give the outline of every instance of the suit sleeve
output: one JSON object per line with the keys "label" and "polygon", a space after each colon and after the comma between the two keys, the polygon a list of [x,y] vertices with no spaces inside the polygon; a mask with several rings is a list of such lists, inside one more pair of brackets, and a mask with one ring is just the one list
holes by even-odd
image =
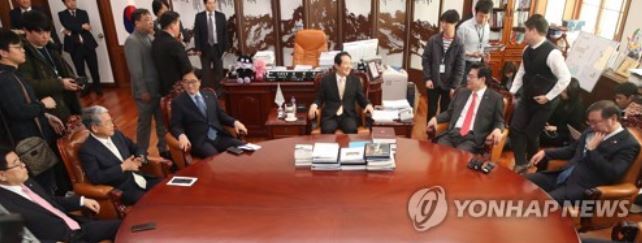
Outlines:
{"label": "suit sleeve", "polygon": [[586,132],[582,134],[582,135],[578,140],[564,147],[558,148],[546,149],[545,152],[546,158],[550,160],[570,160],[574,155],[576,151],[576,149],[583,149],[586,136],[589,132]]}
{"label": "suit sleeve", "polygon": [[457,103],[458,99],[461,98],[462,94],[461,95],[462,91],[460,89],[455,95],[453,99],[449,104],[447,110],[442,112],[435,116],[437,123],[441,123],[448,122],[452,119],[454,110],[455,103]]}
{"label": "suit sleeve", "polygon": [[504,123],[504,116],[503,112],[504,110],[504,106],[503,97],[499,94],[498,97],[497,101],[495,105],[493,121],[493,125],[494,129],[500,129],[500,131],[504,129],[505,128]]}
{"label": "suit sleeve", "polygon": [[25,80],[33,87],[37,97],[42,98],[49,96],[53,96],[60,93],[64,91],[64,84],[57,78],[37,78],[35,75],[36,71],[37,73],[36,66],[32,57],[26,58],[26,62],[19,66],[18,72],[22,76],[23,80]]}
{"label": "suit sleeve", "polygon": [[432,38],[427,41],[427,42],[424,48],[424,52],[422,56],[422,65],[424,77],[424,81],[432,80],[432,48]]}
{"label": "suit sleeve", "polygon": [[136,156],[141,154],[145,155],[147,154],[146,150],[148,149],[146,148],[142,148],[140,147],[130,139],[121,132],[120,131],[116,131],[118,135],[122,138],[130,152],[133,153],[132,155]]}
{"label": "suit sleeve", "polygon": [[322,79],[321,79],[318,91],[315,99],[313,103],[320,107],[323,105],[326,99],[325,98],[325,90],[326,90],[325,86],[327,77],[326,77]]}
{"label": "suit sleeve", "polygon": [[86,147],[87,143],[81,147],[78,153],[78,157],[84,168],[86,176],[92,183],[97,184],[112,184],[119,181],[122,181],[125,174],[119,164],[117,164],[109,168],[103,169],[100,168],[98,158]]}
{"label": "suit sleeve", "polygon": [[66,212],[76,211],[81,209],[82,207],[80,204],[80,197],[78,196],[65,197],[59,196],[55,196],[54,199],[56,202],[64,208]]}
{"label": "suit sleeve", "polygon": [[142,48],[140,44],[137,40],[131,38],[126,41],[124,46],[127,65],[131,78],[132,85],[134,86],[134,92],[133,96],[136,98],[141,97],[142,94],[148,93],[146,85],[146,80],[144,80],[143,59],[143,55]]}
{"label": "suit sleeve", "polygon": [[370,103],[363,91],[363,88],[359,79],[358,77],[355,81],[356,81],[357,87],[358,89],[356,95],[356,100],[362,108],[365,108]]}
{"label": "suit sleeve", "polygon": [[181,72],[181,76],[191,71],[192,71],[192,67],[186,52],[182,45],[177,42],[172,44],[172,46],[170,51],[179,64],[179,69]]}
{"label": "suit sleeve", "polygon": [[199,20],[200,13],[195,16],[193,34],[195,46],[195,48],[197,51],[201,51],[202,49],[202,45],[200,36],[202,31],[201,29],[201,25],[200,25],[198,20]]}
{"label": "suit sleeve", "polygon": [[595,150],[587,151],[587,159],[585,160],[592,169],[597,172],[601,174],[602,178],[604,178],[613,183],[617,182],[625,174],[632,163],[638,154],[640,150],[639,144],[628,146],[624,146],[618,151],[614,153],[614,157],[608,160],[596,149]]}
{"label": "suit sleeve", "polygon": [[171,113],[170,126],[170,130],[174,137],[178,138],[179,136],[180,135],[185,133],[182,121],[183,121],[183,113],[182,108],[180,108],[178,100],[180,96],[177,97],[173,99],[171,103]]}
{"label": "suit sleeve", "polygon": [[12,120],[28,122],[41,115],[44,113],[45,109],[44,105],[39,101],[32,101],[32,103],[27,104],[24,98],[24,95],[22,89],[16,82],[20,82],[18,80],[6,79],[3,86],[0,90],[1,97],[4,97],[0,103],[2,107],[6,112],[7,117]]}
{"label": "suit sleeve", "polygon": [[[65,29],[69,30],[75,33],[79,33],[83,30],[82,28],[82,24],[77,21],[74,21],[66,16],[64,15],[68,14],[67,9],[63,11],[58,13],[59,18],[61,23]],[[68,16],[71,17],[71,15]]]}
{"label": "suit sleeve", "polygon": [[452,78],[455,79],[450,83],[452,84],[451,89],[457,89],[460,85],[464,77],[465,67],[464,50],[463,45],[460,40],[460,44],[457,52],[455,58],[455,63],[454,61],[455,66],[453,70],[453,74]]}

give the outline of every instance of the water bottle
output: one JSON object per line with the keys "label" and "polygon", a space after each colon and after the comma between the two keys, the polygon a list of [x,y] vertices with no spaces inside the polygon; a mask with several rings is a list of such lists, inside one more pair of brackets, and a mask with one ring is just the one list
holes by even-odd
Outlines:
{"label": "water bottle", "polygon": [[297,111],[296,100],[294,96],[292,96],[291,99],[291,104],[294,110],[292,111],[296,114]]}

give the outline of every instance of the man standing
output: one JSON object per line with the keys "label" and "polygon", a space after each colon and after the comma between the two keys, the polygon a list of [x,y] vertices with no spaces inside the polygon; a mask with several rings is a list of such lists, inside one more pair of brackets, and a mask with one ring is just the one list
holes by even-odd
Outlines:
{"label": "man standing", "polygon": [[[83,77],[87,77],[85,70],[85,62],[90,70],[94,90],[100,97],[102,94],[102,88],[100,82],[99,70],[96,52],[95,50],[98,45],[91,32],[92,27],[89,22],[89,18],[87,12],[81,9],[77,9],[77,5],[76,0],[63,0],[67,9],[58,13],[59,18],[61,23],[64,27],[64,50],[70,54],[78,75]],[[82,95],[86,95],[91,91],[87,88],[83,90]]]}
{"label": "man standing", "polygon": [[195,49],[200,55],[204,74],[204,78],[206,86],[214,87],[218,90],[221,88],[220,83],[223,77],[223,70],[222,55],[228,48],[227,36],[226,17],[223,13],[216,11],[217,0],[203,0],[206,10],[197,14],[195,18],[194,28],[195,42]]}
{"label": "man standing", "polygon": [[73,70],[62,57],[47,44],[50,39],[50,23],[46,16],[39,12],[33,11],[24,14],[24,27],[27,43],[25,43],[26,62],[19,67],[18,71],[22,76],[26,80],[32,85],[37,96],[41,98],[47,97],[51,97],[55,99],[57,106],[50,112],[66,122],[71,115],[80,115],[81,111],[81,105],[76,93],[81,87],[75,82]]}
{"label": "man standing", "polygon": [[161,96],[167,95],[172,89],[175,83],[181,80],[184,75],[192,71],[192,67],[183,45],[177,39],[180,33],[180,25],[179,14],[173,11],[169,11],[161,15],[159,22],[160,22],[162,29],[156,36],[152,43],[152,54],[154,62],[160,78],[160,92]]}
{"label": "man standing", "polygon": [[454,10],[449,10],[440,15],[440,22],[441,32],[430,37],[426,44],[422,58],[422,62],[424,77],[426,83],[428,106],[428,120],[437,114],[438,103],[441,111],[445,111],[449,105],[451,97],[459,86],[463,79],[465,66],[464,57],[464,51],[462,41],[459,37],[455,35],[455,27],[459,19],[459,14]]}
{"label": "man standing", "polygon": [[332,134],[339,128],[345,133],[357,133],[359,116],[355,107],[355,103],[359,103],[360,107],[364,107],[365,112],[369,113],[373,113],[373,108],[365,95],[360,81],[357,77],[350,75],[352,68],[351,56],[346,52],[341,52],[336,55],[334,60],[336,73],[330,73],[321,80],[320,87],[317,93],[317,97],[310,107],[308,115],[311,120],[317,115],[318,108],[322,106],[321,128],[321,132],[325,134]]}
{"label": "man standing", "polygon": [[[21,31],[24,26],[24,20],[22,19],[24,14],[28,12],[35,11],[42,12],[40,13],[46,14],[47,19],[50,21],[49,23],[51,24],[51,16],[47,13],[46,13],[41,9],[32,7],[31,0],[16,0],[16,6],[10,11],[11,27],[12,29]],[[51,41],[52,48],[61,53],[62,46],[58,36],[54,30],[54,34],[51,38],[52,42]],[[52,24],[50,29],[55,29]]]}
{"label": "man standing", "polygon": [[447,110],[432,118],[428,123],[428,128],[435,128],[438,123],[449,122],[448,130],[442,134],[438,135],[437,143],[447,145],[455,148],[473,153],[479,153],[483,147],[487,139],[492,141],[498,144],[504,125],[503,112],[504,108],[503,97],[495,91],[487,88],[486,84],[487,80],[492,80],[492,71],[480,63],[473,63],[470,68],[467,78],[467,87],[458,90]]}
{"label": "man standing", "polygon": [[[464,46],[464,57],[466,65],[465,69],[467,74],[472,63],[484,61],[484,62],[488,62],[490,57],[489,53],[484,53],[484,47],[489,46],[490,26],[488,22],[493,6],[492,0],[479,0],[475,5],[475,13],[474,17],[464,22],[458,27],[457,36],[461,38]],[[464,75],[464,81],[467,79]]]}
{"label": "man standing", "polygon": [[525,40],[528,45],[525,49],[523,55],[523,61],[517,73],[510,91],[513,95],[522,87],[522,97],[519,101],[513,115],[510,127],[510,140],[515,156],[515,171],[522,174],[528,167],[528,159],[539,149],[539,136],[559,102],[558,96],[570,83],[571,75],[561,52],[545,38],[548,31],[548,23],[542,15],[534,14],[525,23],[526,28]]}
{"label": "man standing", "polygon": [[157,146],[160,153],[163,157],[170,158],[164,138],[166,132],[160,108],[160,95],[159,91],[160,81],[154,63],[151,50],[151,36],[153,33],[153,26],[152,17],[149,11],[145,9],[138,9],[131,15],[135,25],[135,30],[127,39],[124,46],[127,64],[131,79],[132,92],[135,100],[138,112],[137,133],[137,144],[146,151],[149,146],[152,118],[154,118],[156,125],[156,133],[158,140]]}

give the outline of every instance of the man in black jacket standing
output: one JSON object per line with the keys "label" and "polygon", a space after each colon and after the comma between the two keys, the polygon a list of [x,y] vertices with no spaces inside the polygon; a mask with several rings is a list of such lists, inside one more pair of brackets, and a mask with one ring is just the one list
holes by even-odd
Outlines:
{"label": "man in black jacket standing", "polygon": [[459,86],[463,79],[465,69],[464,48],[462,41],[456,34],[455,29],[456,25],[460,18],[458,13],[454,10],[448,10],[441,15],[440,20],[440,26],[442,31],[430,37],[426,44],[422,58],[422,62],[424,77],[426,83],[428,104],[428,121],[437,114],[437,106],[439,102],[440,111],[446,110],[455,91]]}
{"label": "man in black jacket standing", "polygon": [[156,35],[156,37],[152,43],[152,54],[156,68],[159,72],[160,84],[160,92],[161,96],[167,95],[172,89],[175,83],[181,80],[184,75],[192,71],[192,67],[184,47],[178,39],[180,32],[180,15],[177,13],[172,11],[168,11],[161,16],[159,21],[162,28],[161,32]]}
{"label": "man in black jacket standing", "polygon": [[217,0],[203,0],[206,10],[197,14],[195,18],[194,28],[195,44],[196,51],[200,54],[202,67],[204,74],[205,85],[214,87],[220,90],[220,82],[223,77],[223,70],[222,55],[228,48],[228,40],[226,22],[226,17],[223,13],[216,11]]}
{"label": "man in black jacket standing", "polygon": [[[94,90],[99,96],[102,95],[102,88],[100,82],[99,70],[97,57],[95,49],[98,45],[91,32],[92,27],[90,24],[88,15],[86,11],[77,8],[76,0],[63,0],[67,9],[58,13],[59,18],[61,23],[64,27],[64,50],[70,54],[78,75],[83,77],[87,76],[85,72],[85,62],[90,70]],[[82,95],[87,95],[90,90],[84,88]]]}

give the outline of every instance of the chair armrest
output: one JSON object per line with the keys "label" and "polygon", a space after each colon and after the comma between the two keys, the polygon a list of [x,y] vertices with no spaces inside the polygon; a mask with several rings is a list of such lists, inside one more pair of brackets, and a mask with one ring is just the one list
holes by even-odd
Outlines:
{"label": "chair armrest", "polygon": [[170,169],[173,163],[173,162],[162,157],[152,156],[148,156],[147,159],[150,163],[146,166],[151,166],[156,172],[155,174],[162,177],[167,177],[170,173]]}
{"label": "chair armrest", "polygon": [[86,183],[75,183],[73,186],[74,192],[78,194],[79,195],[94,199],[109,199],[111,198],[110,194],[115,190],[112,186],[104,185],[94,185]]}
{"label": "chair armrest", "polygon": [[165,140],[168,145],[173,162],[175,163],[178,169],[181,169],[186,167],[187,165],[192,164],[192,157],[190,153],[190,148],[186,151],[182,151],[179,144],[178,140],[169,132],[165,134]]}
{"label": "chair armrest", "polygon": [[568,162],[569,161],[561,160],[549,160],[548,163],[546,170],[549,171],[554,171],[561,170]]}
{"label": "chair armrest", "polygon": [[448,123],[439,123],[435,126],[437,127],[427,129],[426,132],[428,136],[429,139],[433,139],[434,140],[437,135],[447,130],[448,128]]}
{"label": "chair armrest", "polygon": [[585,191],[585,195],[590,199],[603,199],[601,200],[608,199],[630,199],[634,196],[638,194],[639,189],[634,184],[630,183],[623,183],[619,184],[602,186],[599,186],[594,188],[590,188]]}
{"label": "chair armrest", "polygon": [[490,140],[486,140],[485,150],[487,150],[483,153],[487,153],[489,154],[489,158],[487,158],[491,161],[498,162],[508,138],[509,130],[510,129],[503,129],[499,140],[497,144],[495,144],[491,141]]}

